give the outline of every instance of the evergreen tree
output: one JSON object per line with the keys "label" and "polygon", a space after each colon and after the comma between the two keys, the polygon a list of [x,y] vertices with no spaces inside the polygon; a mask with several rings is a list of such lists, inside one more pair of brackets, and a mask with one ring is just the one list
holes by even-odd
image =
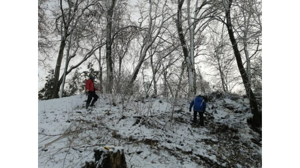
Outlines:
{"label": "evergreen tree", "polygon": [[52,97],[53,92],[54,80],[54,69],[53,69],[48,72],[49,74],[46,78],[46,82],[44,88],[41,89],[38,94],[38,98],[41,100],[45,100],[53,98]]}

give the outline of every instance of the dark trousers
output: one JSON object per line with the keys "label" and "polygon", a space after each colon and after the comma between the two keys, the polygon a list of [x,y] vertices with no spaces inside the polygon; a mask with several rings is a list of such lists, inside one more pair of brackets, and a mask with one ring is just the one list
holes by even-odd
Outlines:
{"label": "dark trousers", "polygon": [[200,125],[203,126],[204,126],[204,118],[203,113],[205,112],[202,112],[194,111],[194,121],[196,124],[197,118],[197,113],[199,113],[200,117]]}
{"label": "dark trousers", "polygon": [[99,97],[97,96],[99,95],[96,95],[95,91],[89,91],[88,94],[88,98],[86,104],[86,108],[88,108],[88,106],[89,106],[92,99],[93,97],[93,100],[91,104],[92,107]]}

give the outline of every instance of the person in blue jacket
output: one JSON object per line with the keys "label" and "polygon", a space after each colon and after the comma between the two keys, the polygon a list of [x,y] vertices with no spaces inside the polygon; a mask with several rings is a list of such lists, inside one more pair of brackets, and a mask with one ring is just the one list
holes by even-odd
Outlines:
{"label": "person in blue jacket", "polygon": [[199,113],[200,117],[200,125],[203,126],[204,126],[204,119],[203,114],[205,111],[206,107],[206,103],[204,99],[201,95],[198,95],[190,104],[189,112],[190,110],[190,113],[193,106],[194,108],[194,115],[193,122],[196,123],[197,117],[197,113]]}

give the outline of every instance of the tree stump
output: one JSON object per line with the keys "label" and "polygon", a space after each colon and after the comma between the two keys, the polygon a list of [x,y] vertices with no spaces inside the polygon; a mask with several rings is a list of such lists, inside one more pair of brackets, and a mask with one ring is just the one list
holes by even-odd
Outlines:
{"label": "tree stump", "polygon": [[94,152],[95,162],[86,162],[84,166],[81,168],[127,168],[126,160],[125,157],[124,150],[122,147],[106,146],[94,150]]}

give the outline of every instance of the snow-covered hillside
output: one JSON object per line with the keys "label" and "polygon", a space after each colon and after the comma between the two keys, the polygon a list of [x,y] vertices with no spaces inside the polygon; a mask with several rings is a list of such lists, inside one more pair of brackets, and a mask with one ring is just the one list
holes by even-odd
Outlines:
{"label": "snow-covered hillside", "polygon": [[[191,124],[192,115],[189,111],[189,103],[183,99],[179,100],[178,105],[174,108],[171,100],[163,98],[130,98],[112,97],[108,95],[100,95],[100,99],[96,102],[96,107],[90,111],[85,110],[84,105],[85,95],[78,95],[70,97],[43,101],[39,101],[39,167],[79,167],[83,166],[85,162],[94,160],[93,155],[93,150],[98,147],[102,147],[106,145],[110,145],[123,146],[128,167],[141,167],[145,168],[150,167],[173,167],[171,168],[191,167],[261,167],[262,163],[261,143],[261,135],[248,127],[247,118],[252,116],[248,107],[248,99],[239,98],[237,99],[225,98],[215,99],[207,103],[208,106],[205,115],[205,127],[196,126]],[[171,119],[173,109],[174,109],[173,122]],[[111,103],[113,98],[116,103]]]}

